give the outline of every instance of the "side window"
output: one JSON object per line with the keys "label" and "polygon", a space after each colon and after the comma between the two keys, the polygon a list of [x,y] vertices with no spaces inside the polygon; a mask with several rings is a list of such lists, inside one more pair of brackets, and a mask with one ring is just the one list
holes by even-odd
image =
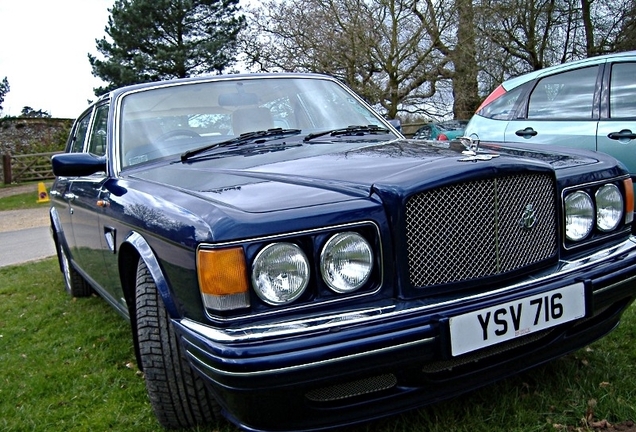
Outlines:
{"label": "side window", "polygon": [[487,105],[478,112],[479,115],[490,119],[499,120],[508,120],[515,110],[519,97],[525,90],[526,86],[522,85],[504,94]]}
{"label": "side window", "polygon": [[528,108],[528,119],[592,119],[594,105],[594,97],[598,72],[598,66],[594,66],[575,70],[549,76],[540,80],[530,96]]}
{"label": "side window", "polygon": [[92,127],[89,142],[88,152],[98,156],[103,156],[106,151],[106,139],[109,105],[102,105],[96,108]]}
{"label": "side window", "polygon": [[89,112],[77,122],[75,129],[74,129],[70,147],[69,152],[75,153],[82,152],[84,143],[86,137],[89,124],[91,116]]}
{"label": "side window", "polygon": [[619,63],[612,66],[610,81],[610,118],[636,118],[636,80],[633,78],[636,77],[636,63]]}

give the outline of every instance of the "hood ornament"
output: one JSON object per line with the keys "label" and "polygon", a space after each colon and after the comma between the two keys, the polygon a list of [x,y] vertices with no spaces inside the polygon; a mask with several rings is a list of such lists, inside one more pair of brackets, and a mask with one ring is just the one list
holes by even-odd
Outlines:
{"label": "hood ornament", "polygon": [[458,160],[462,162],[488,161],[501,155],[493,153],[483,154],[478,154],[480,151],[479,147],[480,139],[466,136],[462,136],[457,138],[464,146],[467,150],[462,151],[462,154],[467,156]]}
{"label": "hood ornament", "polygon": [[479,139],[475,139],[471,137],[466,136],[463,136],[456,138],[467,148],[461,153],[468,156],[475,156],[479,151],[479,146],[480,142]]}

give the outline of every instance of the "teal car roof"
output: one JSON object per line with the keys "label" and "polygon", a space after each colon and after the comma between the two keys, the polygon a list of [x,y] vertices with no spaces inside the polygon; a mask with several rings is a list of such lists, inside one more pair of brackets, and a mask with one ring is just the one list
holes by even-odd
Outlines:
{"label": "teal car roof", "polygon": [[609,54],[593,57],[556,65],[527,73],[507,80],[502,83],[502,86],[508,91],[536,78],[544,75],[548,75],[559,71],[563,71],[605,63],[609,60],[632,60],[636,61],[636,51],[628,51],[626,52]]}

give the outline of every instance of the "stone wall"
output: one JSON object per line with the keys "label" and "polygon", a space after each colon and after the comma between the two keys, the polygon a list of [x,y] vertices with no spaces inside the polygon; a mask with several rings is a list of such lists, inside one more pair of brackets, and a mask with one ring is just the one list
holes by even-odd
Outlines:
{"label": "stone wall", "polygon": [[[0,118],[0,161],[2,155],[18,155],[59,151],[64,149],[73,121],[72,119],[36,118],[10,117]],[[0,162],[0,181],[4,175],[2,164]]]}
{"label": "stone wall", "polygon": [[9,154],[13,155],[63,150],[73,122],[73,119],[36,118],[26,118],[19,117],[15,118],[4,118],[0,119],[0,154]]}

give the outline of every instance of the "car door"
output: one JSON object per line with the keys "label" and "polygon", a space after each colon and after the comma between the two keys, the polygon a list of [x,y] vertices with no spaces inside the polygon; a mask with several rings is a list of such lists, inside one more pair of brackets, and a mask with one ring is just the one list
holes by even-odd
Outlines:
{"label": "car door", "polygon": [[598,130],[598,150],[614,156],[626,165],[633,177],[636,176],[636,57],[632,60],[608,65],[608,71],[604,80],[604,97],[604,101],[609,102],[602,106],[602,119],[599,123]]}
{"label": "car door", "polygon": [[[108,278],[103,256],[103,244],[102,239],[103,235],[100,229],[100,216],[104,202],[101,198],[102,188],[108,177],[106,172],[100,172],[87,176],[76,177],[72,181],[70,187],[70,193],[72,197],[72,220],[75,239],[75,250],[76,258],[84,272],[91,278],[93,283],[103,287]],[[96,156],[104,157],[106,153],[106,135],[109,105],[105,104],[96,107],[91,123],[90,130],[87,139],[86,151]]]}
{"label": "car door", "polygon": [[[57,177],[51,189],[50,194],[52,205],[56,210],[62,231],[61,236],[66,243],[71,253],[69,258],[78,263],[77,249],[72,222],[74,210],[73,205],[73,200],[74,196],[71,192],[71,185],[74,178],[64,177]],[[71,132],[67,146],[66,151],[72,153],[78,153],[83,152],[92,114],[92,109],[83,114],[76,122]]]}
{"label": "car door", "polygon": [[550,75],[538,79],[536,84],[517,114],[508,122],[505,132],[505,141],[550,145],[561,145],[596,151],[596,134],[599,116],[600,104],[600,87],[596,83],[601,81],[602,71],[600,65],[596,65]]}
{"label": "car door", "polygon": [[[92,175],[74,178],[70,187],[73,198],[73,224],[80,264],[90,282],[97,288],[103,297],[124,314],[128,312],[124,298],[118,271],[116,249],[116,229],[109,222],[108,214],[110,203],[110,193],[109,182],[114,183],[108,172],[99,172]],[[111,132],[109,128],[109,104],[105,103],[96,107],[91,123],[90,132],[87,138],[86,151],[96,156],[107,157],[110,153],[108,148],[110,141],[109,136]],[[108,171],[111,164],[106,163]]]}

